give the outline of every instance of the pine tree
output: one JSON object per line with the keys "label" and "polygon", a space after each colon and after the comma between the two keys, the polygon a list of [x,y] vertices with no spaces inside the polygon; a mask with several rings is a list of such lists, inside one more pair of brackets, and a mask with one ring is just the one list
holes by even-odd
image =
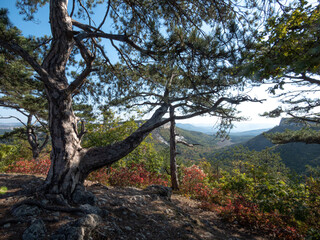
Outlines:
{"label": "pine tree", "polygon": [[282,14],[269,19],[264,31],[261,34],[260,39],[256,46],[256,51],[250,53],[248,59],[252,59],[245,65],[245,72],[249,74],[257,83],[274,83],[273,87],[269,87],[269,91],[280,98],[282,105],[263,115],[271,117],[278,117],[283,113],[288,115],[297,120],[306,124],[306,128],[299,131],[288,131],[284,133],[268,136],[276,143],[302,142],[309,143],[320,143],[320,133],[314,129],[314,124],[320,123],[319,113],[318,109],[320,102],[317,95],[320,85],[319,77],[320,73],[320,55],[319,34],[320,8],[319,3],[310,3],[304,0],[292,3],[289,7],[281,6]]}
{"label": "pine tree", "polygon": [[[42,50],[40,59],[35,52],[28,51],[21,41],[22,37],[19,32],[12,33],[14,28],[4,22],[1,23],[0,47],[24,60],[32,69],[36,78],[42,83],[48,103],[48,120],[52,145],[51,165],[44,188],[46,193],[62,196],[70,201],[74,200],[75,193],[84,191],[83,183],[89,173],[104,166],[114,163],[134,150],[152,130],[170,121],[170,118],[163,118],[173,103],[179,104],[179,97],[183,103],[181,107],[182,113],[190,117],[207,113],[219,109],[231,109],[220,107],[225,103],[237,104],[250,99],[245,96],[232,94],[232,89],[240,90],[245,84],[242,77],[236,77],[236,70],[231,67],[236,65],[243,49],[251,47],[251,37],[256,33],[255,24],[259,15],[256,11],[263,13],[252,0],[240,5],[232,1],[213,2],[200,0],[192,1],[148,1],[144,0],[126,1],[115,0],[111,1],[72,1],[62,0],[36,1],[18,1],[18,6],[27,19],[32,19],[38,7],[49,3],[50,9],[49,19],[52,37],[42,42]],[[117,97],[127,97],[136,92],[136,88],[128,88],[136,85],[140,97],[145,92],[154,111],[151,117],[126,139],[104,147],[82,148],[81,143],[82,133],[78,131],[77,120],[73,110],[73,100],[79,93],[92,94],[95,100],[101,101],[110,96],[113,103]],[[158,62],[167,62],[174,67],[179,67],[178,77],[168,89],[167,78],[163,78],[156,68],[159,79],[151,78],[144,74],[136,74]],[[111,63],[106,46],[107,41],[119,54],[121,60],[118,64]],[[96,7],[105,7],[106,11],[99,24],[93,25],[92,14]],[[200,102],[207,96],[215,96],[204,103]],[[107,21],[113,28],[107,30],[104,26]]]}

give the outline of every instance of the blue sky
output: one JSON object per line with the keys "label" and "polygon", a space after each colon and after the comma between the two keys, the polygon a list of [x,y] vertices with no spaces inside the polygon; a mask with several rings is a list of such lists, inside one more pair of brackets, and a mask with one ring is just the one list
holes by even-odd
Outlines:
{"label": "blue sky", "polygon": [[[233,131],[243,131],[264,128],[270,128],[279,124],[280,120],[279,118],[275,119],[270,119],[258,116],[263,112],[275,109],[279,104],[276,99],[272,99],[266,92],[266,89],[270,86],[263,86],[258,88],[252,89],[249,93],[252,97],[256,97],[260,99],[268,99],[263,103],[243,103],[238,106],[238,110],[242,112],[242,116],[250,118],[249,120],[244,122],[236,123],[236,127]],[[19,14],[18,10],[15,6],[15,0],[0,0],[0,8],[9,8],[9,17],[12,23],[20,29],[25,36],[32,35],[40,36],[45,34],[50,35],[50,28],[48,16],[49,11],[48,6],[39,9],[35,22],[29,21],[30,22],[23,21],[23,17]],[[216,119],[208,117],[197,117],[180,122],[185,123],[189,123],[195,125],[212,126],[216,123]],[[1,108],[0,108],[0,116],[22,116],[15,111]],[[17,122],[14,120],[8,120],[0,119],[0,123],[7,122]],[[101,12],[105,11],[102,7]],[[100,17],[104,17],[101,13]]]}

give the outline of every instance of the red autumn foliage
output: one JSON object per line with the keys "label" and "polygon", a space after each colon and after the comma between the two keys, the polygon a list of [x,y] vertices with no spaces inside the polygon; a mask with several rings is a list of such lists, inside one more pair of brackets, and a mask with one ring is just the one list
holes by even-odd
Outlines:
{"label": "red autumn foliage", "polygon": [[[303,238],[292,225],[288,219],[276,212],[262,212],[257,205],[249,201],[244,197],[216,188],[209,186],[207,174],[199,167],[195,165],[189,167],[183,168],[183,174],[180,189],[181,193],[201,201],[201,207],[210,210],[217,212],[220,216],[229,221],[236,222],[241,225],[251,228],[258,229],[272,235],[278,239],[301,239]],[[125,167],[113,168],[105,168],[95,171],[90,174],[88,179],[94,181],[98,181],[104,184],[116,186],[125,186],[144,187],[153,184],[159,184],[167,186],[169,181],[168,176],[160,173],[148,171],[144,164],[139,164],[133,163]],[[47,174],[50,166],[50,161],[48,156],[41,159],[28,161],[22,159],[7,167],[7,172],[34,174]]]}
{"label": "red autumn foliage", "polygon": [[154,172],[147,171],[144,164],[137,164],[133,163],[126,167],[114,168],[110,167],[109,169],[103,168],[94,172],[89,175],[89,179],[94,181],[98,181],[104,184],[115,186],[129,186],[142,187],[154,184],[157,184],[167,186],[168,184],[168,177],[162,174]]}
{"label": "red autumn foliage", "polygon": [[47,175],[48,172],[50,167],[50,161],[49,156],[46,156],[38,160],[33,159],[31,160],[26,160],[22,159],[8,166],[6,172],[11,173],[17,173],[34,174]]}

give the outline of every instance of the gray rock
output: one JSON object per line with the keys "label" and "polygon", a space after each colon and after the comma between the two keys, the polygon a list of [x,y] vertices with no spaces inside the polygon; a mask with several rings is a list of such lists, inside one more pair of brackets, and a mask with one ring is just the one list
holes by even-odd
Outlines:
{"label": "gray rock", "polygon": [[92,214],[101,215],[103,214],[101,209],[97,207],[93,206],[89,204],[84,204],[80,206],[80,210],[81,209],[87,213],[88,214]]}
{"label": "gray rock", "polygon": [[12,224],[8,223],[4,225],[3,224],[3,228],[10,228],[12,226],[10,225]]}
{"label": "gray rock", "polygon": [[146,239],[146,236],[144,234],[140,233],[139,232],[136,236],[137,238],[135,239],[142,240]]}
{"label": "gray rock", "polygon": [[154,194],[164,198],[165,199],[171,201],[172,189],[170,187],[166,187],[161,185],[151,185],[144,189],[144,190],[150,194]]}
{"label": "gray rock", "polygon": [[47,205],[49,202],[49,200],[45,199],[44,198],[41,202],[42,204]]}
{"label": "gray rock", "polygon": [[53,212],[52,215],[56,217],[59,217],[60,216],[60,212]]}
{"label": "gray rock", "polygon": [[40,209],[36,206],[32,206],[24,204],[17,207],[12,210],[12,215],[16,217],[34,216],[36,216],[40,214],[41,213],[41,209]]}
{"label": "gray rock", "polygon": [[83,240],[90,239],[90,235],[93,230],[97,227],[101,220],[99,216],[94,214],[89,214],[82,218],[66,224],[61,227],[51,236],[51,240]]}
{"label": "gray rock", "polygon": [[46,227],[44,223],[41,219],[35,219],[31,224],[24,232],[22,236],[22,239],[25,240],[40,240],[45,239],[46,233]]}
{"label": "gray rock", "polygon": [[94,205],[97,203],[97,199],[95,195],[92,193],[85,190],[84,186],[78,184],[73,194],[72,195],[72,201],[77,204],[87,204]]}
{"label": "gray rock", "polygon": [[129,226],[125,226],[125,229],[128,231],[132,231],[132,228]]}

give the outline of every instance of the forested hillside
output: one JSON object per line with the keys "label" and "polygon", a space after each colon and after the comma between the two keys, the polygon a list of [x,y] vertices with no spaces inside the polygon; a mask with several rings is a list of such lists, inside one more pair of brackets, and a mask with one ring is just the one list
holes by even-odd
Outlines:
{"label": "forested hillside", "polygon": [[[187,162],[191,161],[192,162],[196,162],[205,157],[216,148],[216,144],[218,141],[214,135],[208,135],[204,133],[194,131],[190,131],[179,128],[177,128],[176,131],[178,135],[177,138],[181,139],[190,144],[194,145],[193,147],[189,147],[183,144],[178,144],[177,147],[178,157],[179,161]],[[153,139],[155,144],[155,148],[161,151],[169,151],[170,134],[169,129],[164,127],[160,127],[152,132]]]}
{"label": "forested hillside", "polygon": [[[280,153],[282,160],[288,168],[295,170],[298,173],[302,173],[306,170],[305,166],[308,165],[315,167],[320,165],[320,158],[319,160],[320,153],[320,149],[319,144],[294,143],[280,144],[273,144],[264,134],[260,134],[246,142],[241,144],[242,145],[250,150],[260,151],[267,148],[271,148],[275,152]],[[302,129],[306,125],[299,123],[290,122],[282,120],[279,126],[277,126],[268,131],[264,132],[267,134],[278,133],[284,133],[287,129],[292,130],[297,130]],[[319,127],[313,127],[313,129],[319,130]]]}

